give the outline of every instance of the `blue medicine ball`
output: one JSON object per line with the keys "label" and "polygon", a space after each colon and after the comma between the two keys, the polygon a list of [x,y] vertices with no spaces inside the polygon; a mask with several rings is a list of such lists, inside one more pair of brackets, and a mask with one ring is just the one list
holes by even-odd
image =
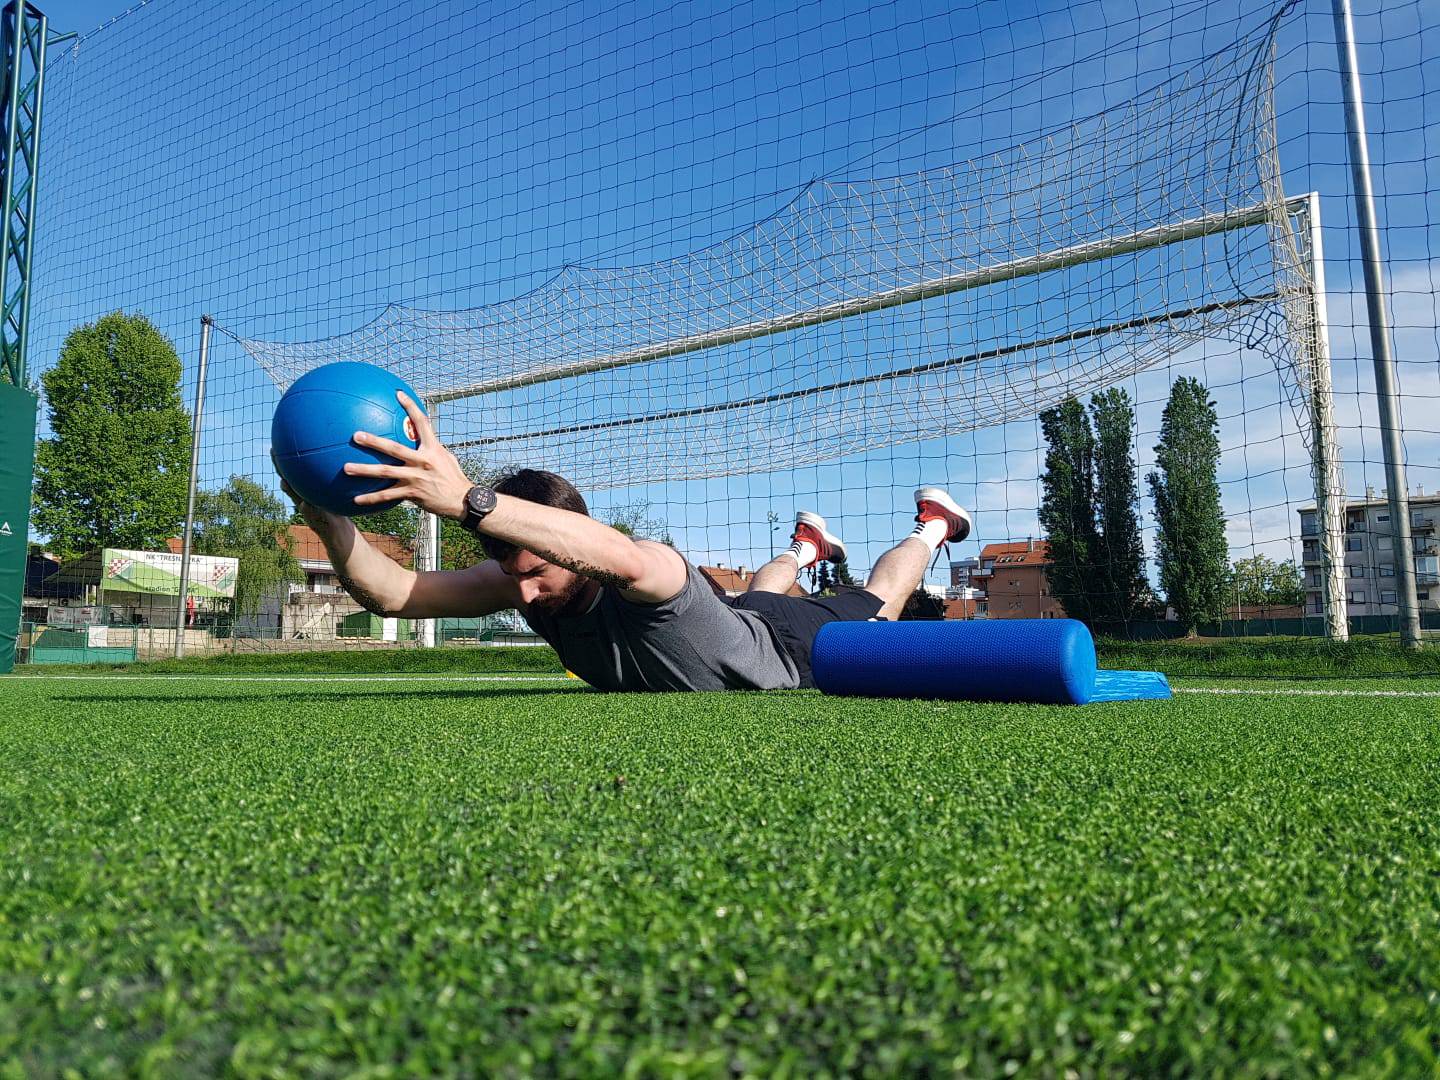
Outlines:
{"label": "blue medicine ball", "polygon": [[358,362],[338,362],[313,369],[295,381],[284,394],[272,419],[272,447],[277,468],[286,481],[307,502],[340,515],[354,516],[378,513],[396,505],[395,501],[358,506],[352,501],[356,496],[382,490],[394,483],[390,479],[348,476],[343,470],[349,462],[398,464],[393,458],[356,445],[352,440],[356,431],[366,431],[415,448],[419,442],[403,408],[395,397],[400,389],[419,405],[422,399],[404,380],[377,366]]}

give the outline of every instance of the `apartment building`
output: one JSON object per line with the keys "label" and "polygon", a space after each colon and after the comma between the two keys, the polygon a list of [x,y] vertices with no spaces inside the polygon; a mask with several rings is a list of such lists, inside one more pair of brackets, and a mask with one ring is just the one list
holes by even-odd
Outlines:
{"label": "apartment building", "polygon": [[985,616],[996,619],[1019,618],[1065,618],[1064,609],[1052,595],[1045,569],[1051,563],[1047,541],[1029,538],[1025,541],[989,544],[982,549],[979,570],[968,575],[972,586],[985,591]]}
{"label": "apartment building", "polygon": [[[1348,614],[1353,615],[1396,615],[1398,611],[1390,504],[1387,499],[1368,490],[1365,498],[1347,501],[1345,512],[1345,573]],[[1417,491],[1409,500],[1412,533],[1411,554],[1415,568],[1420,611],[1440,611],[1440,543],[1435,526],[1440,519],[1440,494],[1425,495]],[[1322,573],[1317,513],[1314,507],[1300,508],[1303,571],[1306,594],[1306,614],[1323,613]]]}

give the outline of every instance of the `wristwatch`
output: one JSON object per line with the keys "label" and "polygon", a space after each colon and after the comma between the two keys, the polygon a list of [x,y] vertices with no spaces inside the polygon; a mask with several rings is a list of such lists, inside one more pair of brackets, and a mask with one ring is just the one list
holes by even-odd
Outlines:
{"label": "wristwatch", "polygon": [[495,509],[497,502],[497,493],[490,487],[483,485],[475,485],[470,488],[464,497],[464,511],[459,523],[470,532],[478,533],[479,527],[484,518]]}

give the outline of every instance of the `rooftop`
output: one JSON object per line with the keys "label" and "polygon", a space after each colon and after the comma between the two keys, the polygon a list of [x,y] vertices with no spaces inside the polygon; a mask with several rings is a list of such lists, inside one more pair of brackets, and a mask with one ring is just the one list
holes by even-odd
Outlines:
{"label": "rooftop", "polygon": [[[722,566],[698,566],[699,570],[711,583],[716,590],[723,594],[736,594],[746,592],[755,575],[745,567],[734,568]],[[809,594],[797,583],[785,594],[792,596],[805,596]]]}
{"label": "rooftop", "polygon": [[1044,566],[1050,563],[1049,547],[1046,540],[1025,540],[988,544],[981,550],[981,560],[993,560],[994,567],[1009,566]]}

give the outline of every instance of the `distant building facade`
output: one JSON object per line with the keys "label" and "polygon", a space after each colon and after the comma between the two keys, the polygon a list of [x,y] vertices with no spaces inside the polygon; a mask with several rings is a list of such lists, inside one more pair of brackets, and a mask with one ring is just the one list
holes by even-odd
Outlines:
{"label": "distant building facade", "polygon": [[[1365,498],[1347,501],[1345,512],[1345,543],[1344,562],[1348,615],[1397,615],[1398,609],[1390,502],[1368,491]],[[1421,613],[1440,610],[1440,548],[1436,526],[1440,519],[1440,495],[1410,495],[1411,556],[1416,573],[1417,596]],[[1306,615],[1323,614],[1323,575],[1316,508],[1308,507],[1299,509]]]}
{"label": "distant building facade", "polygon": [[1066,617],[1063,608],[1051,593],[1045,570],[1051,562],[1047,541],[1030,538],[1025,541],[998,543],[984,546],[979,557],[979,571],[970,574],[970,581],[985,592],[985,616],[994,619],[1045,619]]}
{"label": "distant building facade", "polygon": [[950,576],[949,586],[946,591],[949,598],[963,598],[968,595],[967,591],[974,588],[974,577],[979,574],[981,567],[981,561],[979,557],[970,558],[949,562]]}
{"label": "distant building facade", "polygon": [[[290,525],[287,530],[295,557],[305,578],[304,582],[289,582],[284,597],[269,598],[259,614],[262,621],[277,620],[280,638],[287,640],[331,640],[352,635],[354,630],[347,631],[345,620],[365,610],[343,589],[320,536],[307,525]],[[361,536],[375,549],[402,567],[413,567],[413,550],[409,544],[393,536],[362,531]],[[399,628],[397,620],[383,620],[378,636],[392,641]]]}

